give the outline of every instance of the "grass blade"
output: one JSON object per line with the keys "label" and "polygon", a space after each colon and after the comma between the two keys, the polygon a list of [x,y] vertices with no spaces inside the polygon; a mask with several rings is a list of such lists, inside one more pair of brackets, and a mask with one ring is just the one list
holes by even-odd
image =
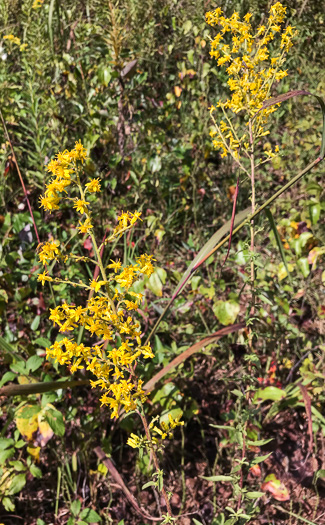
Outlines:
{"label": "grass blade", "polygon": [[231,219],[230,234],[227,253],[220,270],[221,271],[226,262],[228,258],[231,246],[232,236],[234,225],[236,208],[239,186],[239,177],[238,177],[234,196],[233,205],[232,215]]}
{"label": "grass blade", "polygon": [[[199,252],[185,272],[180,282],[177,286],[170,300],[154,326],[146,340],[145,344],[147,344],[155,332],[157,328],[179,293],[184,287],[193,274],[196,268],[206,260],[219,246],[217,244],[223,236],[227,234],[231,228],[232,220],[228,220],[217,232],[216,231]],[[235,218],[233,226],[246,220],[250,212],[250,208],[246,208],[246,209],[238,213]],[[229,238],[229,234],[224,241],[225,243]]]}
{"label": "grass blade", "polygon": [[158,381],[159,381],[173,369],[177,366],[183,362],[189,357],[195,353],[201,350],[203,347],[216,341],[225,335],[235,332],[246,327],[246,322],[242,322],[221,329],[198,342],[188,348],[169,363],[146,383],[142,388],[147,391],[151,391],[154,387]]}
{"label": "grass blade", "polygon": [[270,223],[271,228],[274,234],[276,242],[280,252],[281,258],[287,273],[289,281],[292,282],[287,263],[284,250],[283,245],[276,226],[273,216],[269,208],[265,209],[265,213]]}

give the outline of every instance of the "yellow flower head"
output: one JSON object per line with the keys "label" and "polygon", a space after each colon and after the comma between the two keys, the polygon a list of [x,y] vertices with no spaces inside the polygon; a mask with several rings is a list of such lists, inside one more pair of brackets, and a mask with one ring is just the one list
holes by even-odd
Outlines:
{"label": "yellow flower head", "polygon": [[100,192],[100,184],[99,179],[92,179],[90,182],[85,185],[88,191],[92,193],[96,192]]}
{"label": "yellow flower head", "polygon": [[39,274],[38,277],[38,282],[39,280],[42,284],[43,287],[46,280],[50,282],[54,280],[48,275],[47,271],[43,271],[45,272]]}
{"label": "yellow flower head", "polygon": [[87,204],[88,206],[89,204],[90,203],[81,199],[75,199],[75,202],[73,206],[77,211],[83,214],[88,212]]}

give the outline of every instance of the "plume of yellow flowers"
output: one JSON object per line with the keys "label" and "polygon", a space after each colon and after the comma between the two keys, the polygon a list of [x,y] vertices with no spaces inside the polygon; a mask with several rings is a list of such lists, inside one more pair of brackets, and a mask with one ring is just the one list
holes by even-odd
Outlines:
{"label": "plume of yellow flowers", "polygon": [[[215,11],[206,13],[206,21],[210,26],[220,26],[220,31],[211,41],[211,48],[210,55],[217,60],[217,65],[225,68],[228,75],[228,85],[232,95],[225,102],[219,101],[216,106],[223,112],[224,118],[218,125],[213,116],[214,128],[211,132],[214,147],[222,151],[221,156],[225,157],[230,154],[236,159],[240,159],[241,151],[248,152],[250,146],[247,132],[240,133],[239,127],[234,125],[227,113],[227,109],[236,114],[244,111],[247,119],[251,119],[262,107],[264,101],[270,98],[272,85],[286,76],[287,72],[283,67],[285,63],[287,53],[292,45],[292,39],[298,34],[294,27],[289,25],[282,30],[281,26],[285,20],[286,8],[278,1],[270,9],[267,24],[258,26],[254,31],[251,22],[252,13],[247,13],[241,21],[238,13],[234,12],[229,19],[225,17],[221,8],[217,8]],[[252,124],[254,141],[270,133],[265,128],[270,114],[277,110],[277,106],[271,106],[262,110]],[[210,109],[211,115],[217,108],[212,105]]]}
{"label": "plume of yellow flowers", "polygon": [[[138,308],[142,295],[132,290],[133,284],[144,275],[150,277],[154,270],[152,256],[145,254],[140,255],[133,264],[122,267],[121,261],[113,261],[104,269],[100,252],[106,243],[119,238],[121,234],[133,227],[140,217],[140,213],[123,212],[118,218],[118,223],[111,234],[99,248],[92,232],[93,227],[90,202],[86,195],[101,192],[100,179],[93,179],[82,185],[83,162],[87,159],[87,151],[80,142],[76,142],[75,146],[71,151],[65,150],[49,162],[47,168],[51,176],[44,195],[40,197],[40,206],[50,212],[58,209],[63,200],[70,202],[80,217],[78,230],[80,234],[88,234],[91,238],[97,260],[91,261],[99,266],[101,278],[94,279],[88,284],[81,281],[73,282],[51,277],[46,268],[51,261],[67,262],[70,257],[81,261],[89,258],[63,254],[59,241],[51,239],[39,246],[39,259],[46,269],[38,275],[38,280],[44,285],[45,281],[70,283],[74,287],[81,287],[91,292],[84,307],[63,303],[50,310],[50,319],[65,336],[47,349],[47,357],[53,358],[62,365],[68,365],[72,374],[79,369],[90,370],[96,378],[91,383],[92,387],[98,387],[104,391],[101,400],[102,405],[108,405],[111,410],[111,417],[117,417],[122,406],[126,412],[136,409],[138,401],[144,402],[146,398],[145,392],[142,388],[143,382],[135,377],[134,370],[137,361],[154,357],[150,344],[142,345],[140,324],[129,314]],[[74,341],[73,332],[81,327],[85,329],[87,345]]]}
{"label": "plume of yellow flowers", "polygon": [[24,51],[27,48],[28,44],[26,43],[21,44],[21,40],[19,37],[15,37],[13,34],[3,35],[3,40],[7,40],[7,41],[11,42],[17,46],[19,46],[20,51]]}
{"label": "plume of yellow flowers", "polygon": [[[160,426],[155,425],[156,418],[150,423],[149,428],[154,435],[151,438],[151,442],[156,445],[159,443],[159,440],[164,441],[167,437],[172,440],[173,434],[173,430],[178,426],[184,426],[184,421],[180,421],[180,417],[173,418],[169,412],[168,417],[168,421],[161,421]],[[140,448],[145,445],[150,446],[150,442],[147,441],[144,437],[140,437],[131,432],[130,438],[128,438],[127,444],[133,448]]]}

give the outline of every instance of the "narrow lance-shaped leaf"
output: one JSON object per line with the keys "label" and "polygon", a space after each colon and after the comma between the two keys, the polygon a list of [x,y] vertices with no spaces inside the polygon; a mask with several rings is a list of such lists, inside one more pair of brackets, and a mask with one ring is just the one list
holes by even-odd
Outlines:
{"label": "narrow lance-shaped leaf", "polygon": [[271,209],[266,208],[265,213],[270,223],[271,228],[274,234],[275,239],[280,252],[281,258],[287,273],[289,281],[291,282],[291,278],[289,270],[286,259],[284,250],[281,239],[279,234],[272,214],[270,210]]}
{"label": "narrow lance-shaped leaf", "polygon": [[[146,345],[154,334],[161,321],[176,298],[194,272],[194,268],[199,266],[201,264],[208,258],[213,247],[219,242],[222,237],[228,233],[231,227],[232,220],[229,220],[220,228],[212,236],[202,248],[196,256],[183,275],[171,298],[149,335],[145,343]],[[238,213],[234,221],[234,225],[235,225],[242,221],[249,215],[250,208],[246,208],[246,209]]]}
{"label": "narrow lance-shaped leaf", "polygon": [[232,236],[234,225],[236,209],[236,206],[239,188],[239,178],[238,176],[233,202],[233,207],[231,221],[230,231],[229,236],[229,240],[227,253],[223,262],[221,268],[222,269],[226,262],[228,258],[230,251],[231,246]]}
{"label": "narrow lance-shaped leaf", "polygon": [[241,322],[221,329],[198,342],[188,348],[169,363],[146,383],[143,387],[144,390],[148,391],[152,390],[158,381],[159,381],[173,369],[195,353],[199,351],[206,346],[214,342],[224,336],[237,331],[246,327],[245,322]]}

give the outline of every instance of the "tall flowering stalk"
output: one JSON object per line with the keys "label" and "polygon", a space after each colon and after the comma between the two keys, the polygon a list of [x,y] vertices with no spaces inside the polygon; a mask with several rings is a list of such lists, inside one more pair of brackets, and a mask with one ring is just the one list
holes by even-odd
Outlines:
{"label": "tall flowering stalk", "polygon": [[[74,150],[61,152],[48,164],[48,170],[52,176],[40,201],[43,208],[51,212],[59,208],[63,201],[67,202],[75,209],[79,219],[78,231],[81,235],[88,234],[91,238],[96,260],[63,253],[58,240],[51,240],[39,246],[39,260],[45,267],[53,260],[68,264],[72,259],[90,261],[99,266],[100,277],[87,283],[81,281],[69,283],[75,287],[79,287],[92,292],[84,307],[64,303],[51,310],[50,319],[62,334],[72,334],[75,329],[83,327],[88,335],[87,339],[90,344],[77,343],[73,336],[67,336],[56,342],[47,350],[47,356],[55,359],[61,364],[69,365],[71,373],[84,368],[93,372],[96,379],[91,381],[91,385],[104,391],[101,400],[102,405],[108,405],[111,410],[111,417],[117,417],[121,408],[128,412],[137,408],[138,401],[145,402],[146,396],[142,388],[143,381],[135,377],[133,369],[139,359],[154,358],[150,344],[142,345],[140,325],[130,316],[138,307],[143,295],[132,291],[132,285],[144,275],[150,276],[153,272],[152,256],[145,254],[138,257],[135,264],[123,268],[120,261],[113,261],[105,268],[100,254],[102,246],[98,246],[93,231],[93,220],[90,205],[90,196],[101,191],[99,179],[93,179],[86,183],[82,182],[83,164],[87,157],[87,153],[81,143],[76,143]],[[125,232],[133,228],[141,214],[126,212],[119,216],[117,225],[106,240],[105,244],[117,239]],[[40,282],[68,282],[59,278],[52,278],[46,269],[37,276]],[[106,350],[108,341],[113,348]]]}
{"label": "tall flowering stalk", "polygon": [[[254,28],[251,22],[252,14],[247,12],[242,21],[236,11],[227,19],[220,8],[206,14],[206,20],[209,25],[219,27],[219,32],[211,41],[210,55],[217,60],[217,65],[227,71],[230,96],[225,101],[221,100],[210,108],[214,128],[210,133],[215,148],[221,150],[221,157],[232,157],[234,164],[251,179],[251,208],[253,216],[256,208],[255,183],[256,169],[276,156],[279,150],[277,144],[272,151],[272,146],[264,145],[263,140],[269,133],[268,127],[270,115],[276,111],[280,104],[263,108],[263,103],[271,97],[273,86],[286,76],[287,72],[284,68],[287,54],[297,33],[294,27],[288,25],[283,29],[283,23],[286,16],[286,8],[279,1],[270,8],[268,21]],[[252,255],[251,266],[252,306],[251,314],[254,314],[254,222],[251,220],[251,251]],[[220,120],[215,117],[218,110],[221,114]]]}
{"label": "tall flowering stalk", "polygon": [[[270,115],[277,110],[276,106],[269,107],[260,112],[258,116],[251,124],[251,131],[247,130],[247,122],[251,120],[262,107],[264,101],[270,98],[273,85],[282,79],[287,75],[287,71],[283,68],[286,61],[286,56],[292,45],[292,39],[297,33],[294,27],[289,25],[281,31],[281,25],[285,19],[286,8],[279,2],[271,7],[269,17],[265,25],[260,25],[254,30],[250,21],[253,14],[247,13],[241,21],[237,12],[234,12],[230,18],[226,18],[220,8],[206,14],[207,23],[212,26],[219,26],[221,31],[212,39],[210,55],[217,60],[217,65],[225,69],[228,76],[228,84],[231,95],[227,100],[218,102],[216,107],[221,109],[223,119],[218,122],[214,117],[216,106],[211,106],[210,110],[213,117],[214,128],[211,132],[214,147],[222,151],[221,156],[225,157],[229,155],[242,167],[239,160],[243,157],[250,159],[251,151],[251,135],[254,143],[269,134],[267,127]],[[244,114],[244,122],[233,121],[238,114]],[[266,153],[266,160],[275,156],[269,149]]]}
{"label": "tall flowering stalk", "polygon": [[[166,523],[172,515],[167,493],[163,485],[163,473],[159,466],[156,452],[163,447],[162,441],[171,436],[173,429],[184,423],[168,415],[168,421],[155,424],[156,418],[149,424],[146,419],[143,404],[148,397],[142,387],[144,382],[135,374],[137,363],[143,359],[150,359],[154,357],[149,341],[142,345],[140,325],[132,316],[132,312],[137,311],[143,295],[132,290],[134,283],[145,275],[149,277],[154,271],[152,255],[143,254],[137,257],[135,263],[123,267],[120,261],[113,260],[104,268],[101,252],[105,245],[120,238],[122,234],[133,228],[142,213],[123,212],[118,218],[117,225],[103,243],[98,246],[93,231],[94,226],[91,209],[92,195],[101,192],[100,179],[93,179],[84,183],[83,166],[87,158],[87,153],[81,142],[77,142],[71,151],[65,150],[50,161],[47,168],[51,175],[44,194],[40,199],[40,205],[47,211],[52,212],[59,209],[63,202],[68,203],[77,212],[79,235],[90,235],[96,259],[65,253],[58,240],[52,239],[38,246],[39,260],[45,266],[44,271],[37,276],[42,285],[48,282],[69,284],[73,287],[79,287],[90,292],[85,305],[78,306],[64,302],[50,310],[50,319],[64,336],[47,349],[47,357],[52,358],[62,365],[68,365],[72,374],[81,369],[89,370],[96,378],[90,381],[92,387],[99,387],[103,392],[100,399],[102,405],[108,406],[111,411],[111,418],[118,417],[122,410],[126,412],[136,411],[143,425],[145,436],[140,437],[132,433],[128,441],[128,445],[139,450],[147,449],[152,456],[157,475],[157,486],[161,491],[165,499],[167,508]],[[49,275],[48,266],[51,261],[68,264],[72,261],[84,261],[93,263],[98,267],[100,276],[87,283],[82,281],[74,282]],[[77,342],[73,334],[75,330],[80,328],[86,331],[86,344]]]}

